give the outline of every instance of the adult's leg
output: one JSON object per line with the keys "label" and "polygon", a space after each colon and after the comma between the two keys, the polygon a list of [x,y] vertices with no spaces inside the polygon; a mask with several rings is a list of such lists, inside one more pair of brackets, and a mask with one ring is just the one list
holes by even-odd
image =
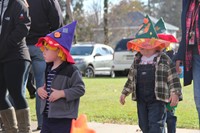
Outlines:
{"label": "adult's leg", "polygon": [[[23,89],[25,88],[26,84],[24,83],[27,77],[27,73],[28,73],[30,66],[30,62],[28,61],[22,60],[18,60],[16,61],[15,61],[4,63],[3,73],[5,82],[5,86],[8,90],[9,94],[12,98],[15,106],[15,110],[13,107],[9,107],[9,103],[8,101],[8,106],[9,108],[2,110],[1,109],[1,114],[3,122],[5,126],[5,131],[7,132],[11,132],[15,133],[17,131],[16,124],[16,116],[21,119],[17,119],[19,132],[24,132],[22,131],[30,132],[30,117],[29,113],[24,113],[23,117],[19,117],[17,112],[20,110],[24,110],[28,109],[28,105],[24,96]],[[21,121],[25,121],[27,124],[22,126],[19,124],[23,122]],[[22,129],[27,129],[25,130],[20,130]],[[16,109],[16,113],[15,111]]]}
{"label": "adult's leg", "polygon": [[12,106],[7,96],[7,90],[5,78],[5,69],[4,71],[5,65],[2,63],[0,63],[0,110],[4,110],[9,108],[12,107]]}
{"label": "adult's leg", "polygon": [[20,60],[18,61],[11,62],[6,64],[5,71],[8,75],[9,76],[5,76],[6,81],[6,85],[8,88],[9,94],[12,98],[15,106],[16,114],[18,125],[19,133],[27,133],[31,132],[30,125],[30,117],[29,108],[23,92],[26,85],[24,82],[26,82],[27,78],[30,68],[30,61]]}
{"label": "adult's leg", "polygon": [[30,62],[22,60],[20,60],[11,62],[5,64],[5,68],[4,71],[6,87],[8,88],[9,95],[12,97],[15,107],[16,110],[27,108],[28,108],[28,105],[23,93],[23,89],[26,85],[24,83],[28,72],[30,68]]}
{"label": "adult's leg", "polygon": [[[193,58],[193,67],[192,65],[193,69],[192,67],[193,71],[193,82],[194,94],[194,98],[196,106],[196,108],[198,113],[199,123],[200,123],[200,84],[199,86],[200,80],[200,55],[194,55]],[[199,124],[199,128],[200,128],[200,124]]]}
{"label": "adult's leg", "polygon": [[[7,64],[5,70],[7,74],[8,72],[8,76],[5,76],[6,82],[8,88],[9,94],[12,98],[15,106],[15,110],[18,126],[19,133],[27,133],[31,132],[30,125],[30,115],[28,105],[25,98],[23,90],[24,91],[25,91],[24,88],[26,88],[26,83],[25,83],[27,79],[29,71],[30,71],[30,62],[22,60],[18,60],[20,61],[11,62]],[[12,67],[14,66],[15,68]],[[11,76],[12,75],[14,76]]]}
{"label": "adult's leg", "polygon": [[2,110],[0,111],[3,124],[4,124],[5,133],[18,133],[17,121],[15,111],[16,110],[12,107],[4,110]]}
{"label": "adult's leg", "polygon": [[11,104],[10,101],[9,102],[6,92],[7,94],[7,90],[5,78],[5,69],[4,71],[5,65],[2,63],[0,63],[0,111],[2,122],[3,124],[4,122],[5,131],[8,133],[17,133],[17,122],[15,113],[14,109]]}
{"label": "adult's leg", "polygon": [[[43,54],[42,54],[41,50],[33,45],[32,45],[27,46],[29,47],[29,51],[31,56],[32,62],[32,68],[34,75],[35,81],[36,79],[36,89],[38,89],[40,87],[44,85],[44,74],[46,66],[46,63],[43,58]],[[36,91],[36,112],[38,124],[38,127],[42,127],[42,114],[40,114],[40,99]]]}

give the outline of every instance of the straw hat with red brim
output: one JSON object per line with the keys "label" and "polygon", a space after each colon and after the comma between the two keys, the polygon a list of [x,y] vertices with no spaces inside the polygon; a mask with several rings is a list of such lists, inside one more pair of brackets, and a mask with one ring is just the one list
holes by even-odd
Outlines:
{"label": "straw hat with red brim", "polygon": [[132,51],[140,51],[141,48],[146,49],[155,49],[160,51],[167,47],[168,47],[171,42],[167,39],[171,38],[172,35],[166,34],[157,35],[157,32],[155,31],[162,32],[167,29],[161,29],[162,25],[160,28],[159,25],[165,24],[161,22],[163,21],[162,20],[158,21],[160,23],[156,25],[155,24],[156,28],[154,26],[148,15],[144,18],[144,20],[143,25],[136,34],[135,39],[132,40],[127,43],[127,46],[128,50],[132,49]]}
{"label": "straw hat with red brim", "polygon": [[72,64],[74,64],[75,63],[71,55],[70,56],[70,51],[72,44],[74,36],[75,29],[76,27],[77,21],[75,21],[71,23],[62,27],[55,31],[49,34],[48,34],[44,37],[39,38],[38,43],[36,45],[37,47],[41,47],[43,46],[43,42],[46,41],[49,45],[53,47],[57,47],[63,51],[66,56],[66,61]]}

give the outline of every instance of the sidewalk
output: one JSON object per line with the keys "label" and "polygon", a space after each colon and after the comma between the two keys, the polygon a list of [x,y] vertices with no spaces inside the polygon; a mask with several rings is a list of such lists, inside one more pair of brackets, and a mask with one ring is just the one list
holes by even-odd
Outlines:
{"label": "sidewalk", "polygon": [[[127,125],[111,124],[105,123],[105,124],[93,122],[89,122],[88,125],[90,128],[95,130],[96,132],[97,133],[143,133],[138,129],[140,128],[136,125]],[[200,133],[200,130],[186,129],[182,129],[178,128],[177,131],[177,133]],[[36,121],[32,121],[32,124],[31,125],[33,130],[36,129],[37,125]],[[38,131],[34,131],[36,132],[32,132],[35,133],[41,133]]]}

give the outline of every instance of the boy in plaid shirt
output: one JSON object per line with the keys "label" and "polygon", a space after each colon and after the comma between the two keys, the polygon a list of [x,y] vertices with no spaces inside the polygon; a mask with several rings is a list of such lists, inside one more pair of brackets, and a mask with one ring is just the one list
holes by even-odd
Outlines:
{"label": "boy in plaid shirt", "polygon": [[[128,49],[139,51],[135,56],[133,63],[131,66],[128,76],[128,79],[125,84],[120,98],[120,102],[123,106],[125,103],[125,99],[128,95],[132,93],[132,100],[137,101],[138,116],[139,120],[139,125],[143,133],[164,133],[165,129],[166,115],[166,104],[170,102],[170,106],[175,106],[178,104],[179,100],[182,96],[181,87],[180,81],[174,65],[171,60],[166,54],[161,51],[168,46],[169,46],[170,42],[158,38],[158,36],[155,30],[149,17],[144,18],[144,24],[136,35],[136,39],[129,41],[127,45]],[[172,35],[165,35],[166,37],[171,36]]]}

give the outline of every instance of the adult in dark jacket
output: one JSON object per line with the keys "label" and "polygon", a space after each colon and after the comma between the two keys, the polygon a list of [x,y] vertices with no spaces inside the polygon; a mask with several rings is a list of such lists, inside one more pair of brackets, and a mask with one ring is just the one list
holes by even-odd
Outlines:
{"label": "adult in dark jacket", "polygon": [[[27,0],[29,6],[31,21],[31,26],[30,31],[26,39],[26,40],[29,50],[32,62],[32,68],[34,77],[36,81],[36,89],[44,85],[44,73],[46,66],[42,53],[39,48],[35,47],[35,45],[37,42],[39,37],[43,37],[47,34],[63,26],[63,19],[61,10],[59,4],[57,0]],[[40,130],[42,125],[42,116],[40,113],[40,100],[37,94],[36,95],[36,113],[38,124],[38,125],[37,129]]]}
{"label": "adult in dark jacket", "polygon": [[[0,0],[0,112],[2,120],[4,124],[6,133],[18,133],[18,129],[22,133],[31,133],[30,126],[30,121],[29,108],[25,98],[22,92],[25,85],[25,79],[27,78],[30,65],[30,57],[28,49],[26,45],[25,37],[27,36],[30,25],[30,20],[27,3],[23,0]],[[9,101],[6,95],[7,91],[8,91],[12,98],[15,106],[15,110],[12,105]]]}
{"label": "adult in dark jacket", "polygon": [[183,63],[184,67],[184,85],[190,85],[193,79],[194,96],[195,104],[196,102],[196,106],[198,113],[199,119],[200,121],[200,84],[199,86],[200,80],[200,8],[200,4],[199,0],[182,0],[182,16],[181,20],[182,24],[182,37],[178,51],[178,52],[175,58],[176,62],[176,68],[178,72],[180,64],[181,63]]}

